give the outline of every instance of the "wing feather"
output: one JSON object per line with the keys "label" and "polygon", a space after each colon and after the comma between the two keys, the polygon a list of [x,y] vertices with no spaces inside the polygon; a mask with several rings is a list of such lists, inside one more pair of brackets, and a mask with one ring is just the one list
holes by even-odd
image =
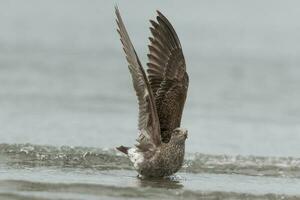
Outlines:
{"label": "wing feather", "polygon": [[140,144],[138,145],[142,148],[148,147],[153,145],[157,146],[161,144],[160,129],[160,125],[156,108],[154,97],[146,76],[135,50],[132,44],[124,24],[119,11],[116,6],[115,10],[117,18],[116,23],[117,21],[118,28],[117,30],[120,36],[121,44],[122,42],[124,52],[125,52],[128,65],[132,78],[134,88],[138,99],[139,109],[139,115],[138,126],[140,133],[139,137],[137,140]]}
{"label": "wing feather", "polygon": [[149,38],[150,41],[148,58],[149,62],[147,63],[148,69],[147,69],[149,81],[155,98],[158,115],[160,123],[162,141],[166,142],[170,139],[172,130],[180,126],[181,119],[186,97],[188,86],[188,75],[186,72],[186,66],[184,57],[179,39],[173,27],[166,17],[157,10],[158,15],[157,18],[157,22],[150,20],[152,26],[150,30],[153,36]]}

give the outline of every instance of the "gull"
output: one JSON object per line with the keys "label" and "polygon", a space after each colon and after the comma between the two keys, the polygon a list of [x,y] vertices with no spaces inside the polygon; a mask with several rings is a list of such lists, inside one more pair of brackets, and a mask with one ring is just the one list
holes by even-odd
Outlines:
{"label": "gull", "polygon": [[169,176],[177,172],[181,167],[183,163],[185,151],[185,142],[187,138],[187,129],[180,127],[183,110],[187,94],[189,79],[186,69],[186,64],[179,39],[173,27],[167,18],[161,12],[157,11],[156,21],[150,20],[151,25],[150,30],[153,36],[149,37],[150,41],[147,68],[147,76],[138,57],[124,24],[118,6],[115,8],[117,28],[131,75],[133,84],[138,101],[139,114],[138,115],[138,132],[137,144],[133,147],[118,146],[117,149],[127,155],[136,170],[141,176],[148,177],[162,177]]}

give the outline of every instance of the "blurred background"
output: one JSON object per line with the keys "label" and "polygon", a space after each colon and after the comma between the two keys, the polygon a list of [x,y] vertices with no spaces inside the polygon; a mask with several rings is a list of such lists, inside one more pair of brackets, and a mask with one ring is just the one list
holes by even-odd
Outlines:
{"label": "blurred background", "polygon": [[[176,1],[172,0],[155,1],[53,0],[0,1],[0,199],[88,200],[97,199],[123,200],[133,198],[145,200],[152,199],[266,199],[294,200],[300,198],[300,61],[300,2],[295,0],[253,0],[249,1],[233,0],[219,1],[213,0]],[[116,27],[114,5],[118,5],[130,36],[142,63],[146,68],[150,19],[155,19],[157,8],[166,15],[175,28],[182,44],[190,80],[188,95],[181,125],[190,131],[186,146],[186,156],[182,169],[172,177],[159,180],[138,179],[136,172],[125,156],[113,149],[118,145],[132,146],[137,136],[137,101]]]}
{"label": "blurred background", "polygon": [[133,145],[137,134],[137,103],[130,76],[116,29],[114,6],[118,4],[126,26],[139,56],[145,68],[150,20],[154,18],[158,9],[167,16],[177,31],[182,44],[190,77],[189,90],[183,117],[182,126],[188,129],[187,151],[214,154],[274,156],[300,156],[300,67],[300,46],[299,1],[269,1],[265,0],[243,1],[232,0],[222,1],[137,1],[105,1],[60,0],[46,1],[33,0],[21,1],[0,1],[0,143],[25,143],[60,146],[62,145],[95,147],[111,149],[120,144]]}

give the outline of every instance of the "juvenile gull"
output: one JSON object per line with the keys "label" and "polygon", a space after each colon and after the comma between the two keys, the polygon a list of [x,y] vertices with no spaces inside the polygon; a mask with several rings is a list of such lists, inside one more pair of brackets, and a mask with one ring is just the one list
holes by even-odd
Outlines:
{"label": "juvenile gull", "polygon": [[147,68],[148,77],[147,77],[127,32],[119,11],[116,6],[115,10],[117,18],[118,32],[121,40],[128,64],[129,70],[131,74],[134,88],[138,99],[139,109],[138,125],[139,133],[136,146],[131,148],[122,146],[116,148],[127,155],[140,175],[148,177],[160,177],[172,175],[178,171],[181,167],[183,162],[185,150],[185,141],[187,137],[187,130],[180,127],[181,119],[184,105],[186,98],[189,81],[181,45],[177,35],[171,24],[164,15],[157,11],[157,22],[150,20],[152,27],[150,28],[152,35],[149,39],[150,41]]}

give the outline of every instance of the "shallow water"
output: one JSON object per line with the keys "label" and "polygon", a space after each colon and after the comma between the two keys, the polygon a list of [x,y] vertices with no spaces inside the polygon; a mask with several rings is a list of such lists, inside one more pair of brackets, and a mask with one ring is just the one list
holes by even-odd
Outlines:
{"label": "shallow water", "polygon": [[[103,197],[110,197],[114,199],[119,199],[135,197],[141,199],[154,199],[158,198],[175,199],[187,198],[196,199],[201,197],[205,198],[238,199],[295,199],[299,197],[300,179],[300,159],[260,157],[250,156],[246,157],[238,156],[219,156],[200,154],[189,154],[181,171],[172,177],[163,179],[145,179],[139,178],[126,158],[122,155],[113,150],[105,150],[93,148],[75,147],[64,146],[59,148],[51,146],[21,145],[0,144],[0,157],[3,162],[0,166],[0,197],[11,198],[39,198],[52,199],[58,197],[62,199],[87,199]],[[77,197],[77,193],[82,195]]]}
{"label": "shallow water", "polygon": [[181,199],[185,198],[232,199],[300,199],[300,85],[299,28],[299,1],[239,1],[229,0],[225,2],[199,1],[179,2],[175,1],[147,2],[134,1],[130,4],[117,1],[137,51],[142,61],[146,60],[149,19],[154,17],[158,8],[169,17],[178,32],[184,51],[190,78],[190,86],[182,123],[189,131],[186,160],[183,169],[169,180],[140,180],[127,159],[112,149],[119,144],[132,145],[136,136],[137,109],[136,100],[114,21],[114,2],[76,0],[71,2],[58,0],[48,1],[29,0],[25,2],[12,1],[0,1],[0,195],[1,199],[97,199],[101,198],[114,199],[132,198],[141,199]]}

